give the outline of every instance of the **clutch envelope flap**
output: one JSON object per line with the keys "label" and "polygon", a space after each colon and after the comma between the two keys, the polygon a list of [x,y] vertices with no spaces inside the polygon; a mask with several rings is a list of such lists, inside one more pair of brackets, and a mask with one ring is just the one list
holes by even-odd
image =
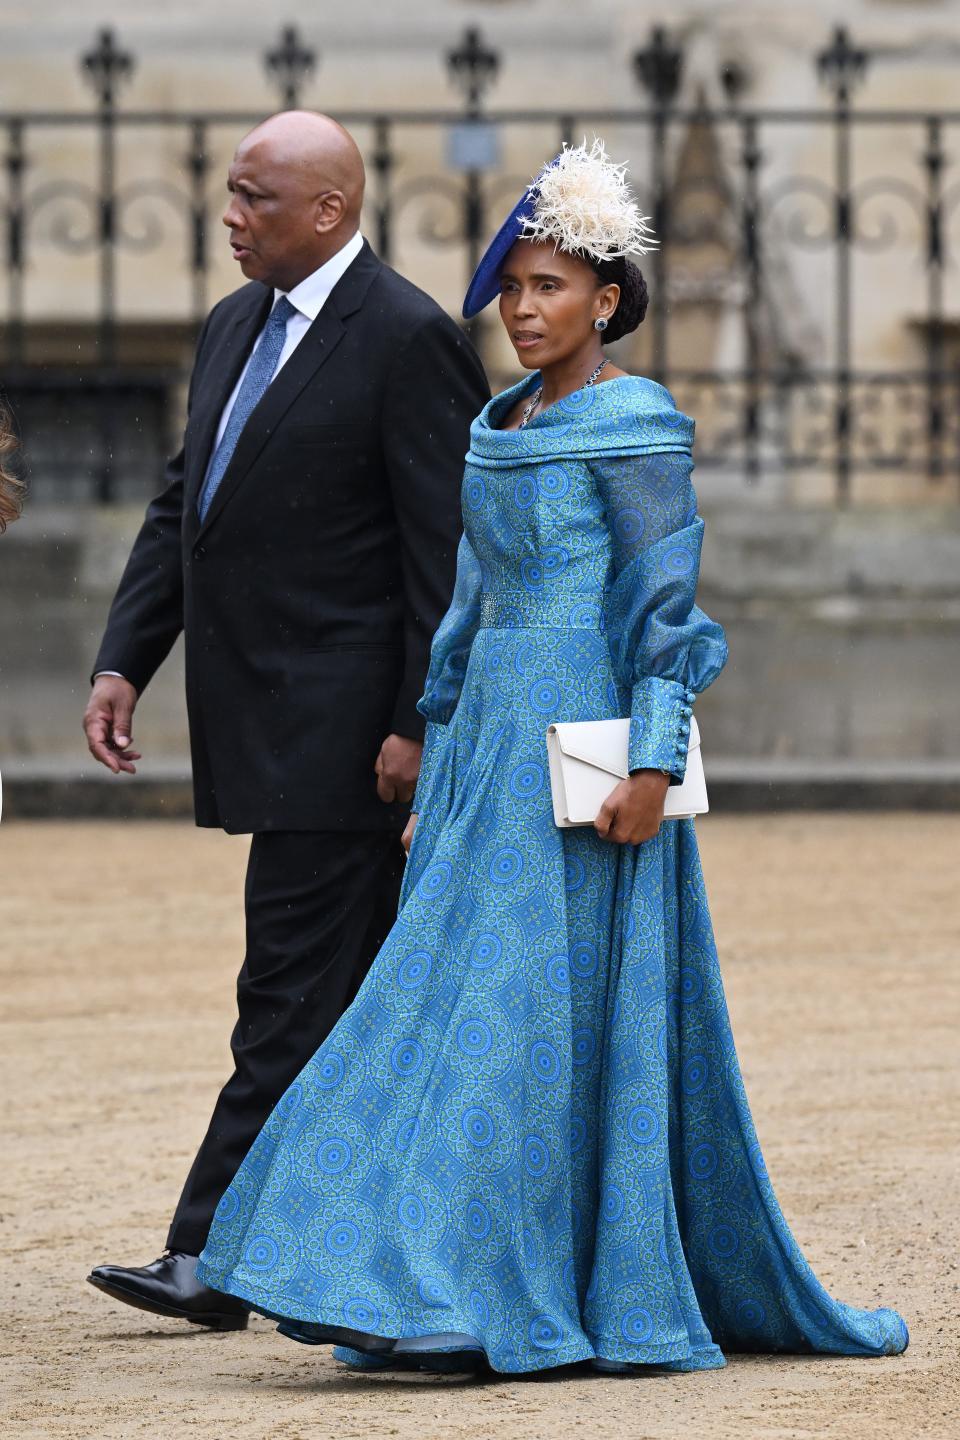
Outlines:
{"label": "clutch envelope flap", "polygon": [[612,719],[604,721],[560,723],[550,727],[563,754],[592,766],[606,773],[623,778],[627,776],[629,720]]}
{"label": "clutch envelope flap", "polygon": [[[560,749],[564,755],[595,767],[609,774],[624,778],[628,776],[629,719],[612,719],[603,721],[558,723],[550,726],[550,732],[555,735]],[[700,737],[696,718],[691,716],[688,752],[700,748]]]}

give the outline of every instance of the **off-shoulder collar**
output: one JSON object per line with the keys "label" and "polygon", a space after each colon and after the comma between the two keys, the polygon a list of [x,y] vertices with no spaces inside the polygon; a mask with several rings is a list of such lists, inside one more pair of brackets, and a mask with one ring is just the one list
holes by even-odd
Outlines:
{"label": "off-shoulder collar", "polygon": [[519,399],[534,392],[541,380],[537,371],[491,399],[471,426],[469,461],[481,466],[492,467],[551,457],[587,457],[598,454],[637,454],[693,450],[694,421],[676,409],[670,392],[656,382],[643,377],[623,376],[575,391],[538,414],[523,430],[501,430],[497,426]]}

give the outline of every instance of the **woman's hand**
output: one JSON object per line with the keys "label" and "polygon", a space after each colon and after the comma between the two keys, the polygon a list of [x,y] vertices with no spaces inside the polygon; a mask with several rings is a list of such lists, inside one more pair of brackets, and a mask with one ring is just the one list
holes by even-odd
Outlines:
{"label": "woman's hand", "polygon": [[596,831],[601,838],[615,842],[637,844],[656,836],[663,818],[664,802],[671,778],[657,770],[639,770],[620,782],[604,802],[594,822]]}
{"label": "woman's hand", "polygon": [[401,838],[401,843],[408,856],[418,819],[417,813],[411,813]]}

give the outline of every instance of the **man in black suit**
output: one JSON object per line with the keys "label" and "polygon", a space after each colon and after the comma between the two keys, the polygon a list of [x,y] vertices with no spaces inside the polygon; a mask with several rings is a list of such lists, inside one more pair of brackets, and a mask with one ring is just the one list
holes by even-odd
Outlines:
{"label": "man in black suit", "polygon": [[229,171],[226,223],[241,272],[252,282],[215,305],[199,335],[182,452],[170,463],[167,488],[149,507],[110,611],[84,724],[92,754],[112,771],[136,773],[131,724],[135,704],[182,629],[185,635],[187,696],[197,824],[253,835],[245,888],[247,945],[238,983],[238,1020],[232,1039],[235,1069],[221,1093],[175,1213],[163,1257],[145,1267],[98,1266],[89,1280],[119,1300],[161,1314],[231,1329],[247,1323],[242,1303],[199,1285],[194,1270],[215,1206],[269,1112],[348,1005],[395,918],[404,861],[398,835],[408,815],[422,751],[423,722],[415,708],[425,680],[430,642],[452,592],[460,520],[459,491],[470,421],[489,397],[483,371],[469,343],[433,301],[380,262],[358,232],[364,176],[360,154],[350,135],[326,116],[286,111],[259,126],[242,140]]}

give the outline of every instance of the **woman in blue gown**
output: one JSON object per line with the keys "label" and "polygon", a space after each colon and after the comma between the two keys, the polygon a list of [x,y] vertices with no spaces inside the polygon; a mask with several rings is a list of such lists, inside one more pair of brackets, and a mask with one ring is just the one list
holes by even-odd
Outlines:
{"label": "woman in blue gown", "polygon": [[[563,152],[522,198],[485,256],[464,305],[471,314],[499,293],[502,316],[522,361],[538,370],[490,402],[474,423],[463,485],[464,528],[453,603],[435,638],[422,709],[429,722],[399,916],[353,1004],[275,1109],[220,1204],[200,1266],[200,1278],[272,1317],[295,1339],[335,1345],[346,1364],[532,1371],[588,1359],[603,1370],[717,1368],[726,1349],[872,1356],[903,1351],[908,1331],[893,1310],[859,1310],[832,1299],[815,1278],[781,1214],[757,1143],[733,1046],[692,820],[660,822],[667,785],[683,778],[692,702],[725,664],[724,632],[694,604],[703,526],[691,484],[693,425],[660,385],[616,371],[599,347],[640,323],[647,300],[639,272],[623,258],[646,233],[622,177],[597,146]],[[593,827],[559,830],[553,820],[544,739],[549,722],[631,716],[629,771]],[[580,203],[594,186],[592,233]]]}

